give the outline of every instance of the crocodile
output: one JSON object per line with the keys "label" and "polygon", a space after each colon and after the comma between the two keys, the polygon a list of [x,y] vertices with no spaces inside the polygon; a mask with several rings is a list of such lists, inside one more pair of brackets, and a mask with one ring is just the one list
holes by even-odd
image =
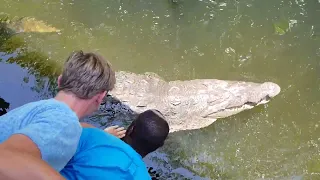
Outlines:
{"label": "crocodile", "polygon": [[57,33],[61,32],[61,30],[50,25],[41,20],[37,20],[36,18],[32,17],[14,17],[9,19],[9,17],[10,16],[1,14],[0,21],[1,23],[5,23],[6,27],[14,33],[12,34],[27,33],[33,32],[38,33],[51,33],[55,32]]}
{"label": "crocodile", "polygon": [[168,121],[170,128],[170,132],[199,129],[209,126],[218,119],[228,117],[239,113],[245,110],[251,109],[259,105],[265,104],[279,94],[281,90],[280,86],[272,82],[266,82],[260,83],[240,81],[230,81],[214,79],[196,79],[183,81],[179,80],[168,82],[156,74],[148,72],[143,74],[138,74],[122,71],[116,72],[116,84],[114,89],[109,92],[99,110],[92,116],[83,121],[99,123],[103,126],[108,125],[113,122],[130,122],[135,118],[137,114],[149,109],[156,109],[163,113]]}
{"label": "crocodile", "polygon": [[[135,118],[137,114],[149,109],[158,109],[167,118],[170,128],[170,132],[198,129],[206,127],[210,125],[218,119],[227,117],[269,102],[273,98],[279,94],[281,90],[279,85],[272,82],[259,83],[239,81],[229,81],[214,79],[197,79],[185,81],[166,81],[155,73],[148,72],[143,74],[136,74],[119,70],[116,74],[116,86],[105,99],[99,110],[93,116],[85,118],[84,121],[99,123],[100,125],[104,126],[114,122],[122,122],[122,124],[127,124]],[[0,18],[2,23],[5,22],[7,28],[11,29],[14,33],[31,32],[36,32],[41,33],[60,32],[60,30],[32,17],[22,17],[24,18],[3,19]],[[98,116],[98,120],[93,120]]]}

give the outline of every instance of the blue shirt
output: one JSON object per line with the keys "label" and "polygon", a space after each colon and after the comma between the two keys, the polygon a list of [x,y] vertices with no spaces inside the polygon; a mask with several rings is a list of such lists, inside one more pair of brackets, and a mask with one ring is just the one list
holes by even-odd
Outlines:
{"label": "blue shirt", "polygon": [[65,104],[54,99],[48,99],[50,100],[45,100],[29,103],[10,111],[6,114],[0,117],[0,143],[1,143],[8,139],[12,134],[22,134],[28,137],[36,144],[40,151],[43,160],[45,161],[56,170],[59,171],[63,168],[72,157],[76,151],[82,130],[79,120],[75,113]]}
{"label": "blue shirt", "polygon": [[130,146],[120,139],[97,128],[83,128],[77,151],[73,158],[69,161],[67,165],[60,173],[68,180],[104,180],[108,179],[113,180],[152,180],[148,172],[145,164],[141,156]]}

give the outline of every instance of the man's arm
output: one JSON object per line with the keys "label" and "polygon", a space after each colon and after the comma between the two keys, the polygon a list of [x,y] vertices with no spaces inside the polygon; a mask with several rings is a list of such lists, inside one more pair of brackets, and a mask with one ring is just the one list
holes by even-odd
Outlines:
{"label": "man's arm", "polygon": [[41,154],[39,150],[36,145],[32,141],[32,140],[23,135],[17,134],[12,136],[7,140],[0,145],[0,179],[13,180],[21,180],[19,179],[32,180],[36,179],[39,180],[65,180],[60,174],[48,165],[45,161],[41,160]]}
{"label": "man's arm", "polygon": [[[7,147],[18,150],[19,152],[23,152],[29,155],[44,161],[57,172],[64,168],[64,167],[72,157],[76,151],[81,134],[82,129],[78,121],[78,119],[75,115],[62,112],[54,108],[49,108],[39,113],[33,118],[31,123],[20,129],[14,132],[10,138],[6,140]],[[14,163],[20,163],[19,161]]]}

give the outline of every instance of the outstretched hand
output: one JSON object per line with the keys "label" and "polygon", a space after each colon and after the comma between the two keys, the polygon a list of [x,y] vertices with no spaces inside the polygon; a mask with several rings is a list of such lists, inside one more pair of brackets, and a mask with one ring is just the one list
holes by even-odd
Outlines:
{"label": "outstretched hand", "polygon": [[121,138],[125,136],[126,130],[125,131],[124,127],[120,127],[116,125],[115,126],[111,126],[104,129],[104,131],[113,135],[119,138]]}

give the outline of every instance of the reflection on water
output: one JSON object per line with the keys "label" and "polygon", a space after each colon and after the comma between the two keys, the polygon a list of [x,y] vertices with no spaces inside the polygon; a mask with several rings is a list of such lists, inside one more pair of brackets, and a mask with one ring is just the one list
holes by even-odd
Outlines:
{"label": "reflection on water", "polygon": [[32,16],[61,30],[61,33],[23,33],[3,39],[6,33],[1,33],[0,50],[0,96],[10,103],[10,110],[26,102],[52,96],[55,90],[55,78],[64,59],[75,49],[92,50],[97,51],[106,56],[117,69],[139,73],[149,71],[157,73],[168,80],[202,78],[213,78],[262,82],[272,81],[282,86],[282,93],[267,105],[250,110],[229,118],[219,120],[209,127],[203,129],[170,134],[167,145],[146,158],[146,162],[158,172],[162,179],[178,178],[201,179],[200,177],[214,179],[320,179],[320,136],[318,111],[320,107],[319,82],[320,34],[320,5],[319,1],[289,0],[242,0],[181,0],[173,1],[127,0],[91,1],[56,0],[20,1],[0,0],[0,11],[12,17]]}

